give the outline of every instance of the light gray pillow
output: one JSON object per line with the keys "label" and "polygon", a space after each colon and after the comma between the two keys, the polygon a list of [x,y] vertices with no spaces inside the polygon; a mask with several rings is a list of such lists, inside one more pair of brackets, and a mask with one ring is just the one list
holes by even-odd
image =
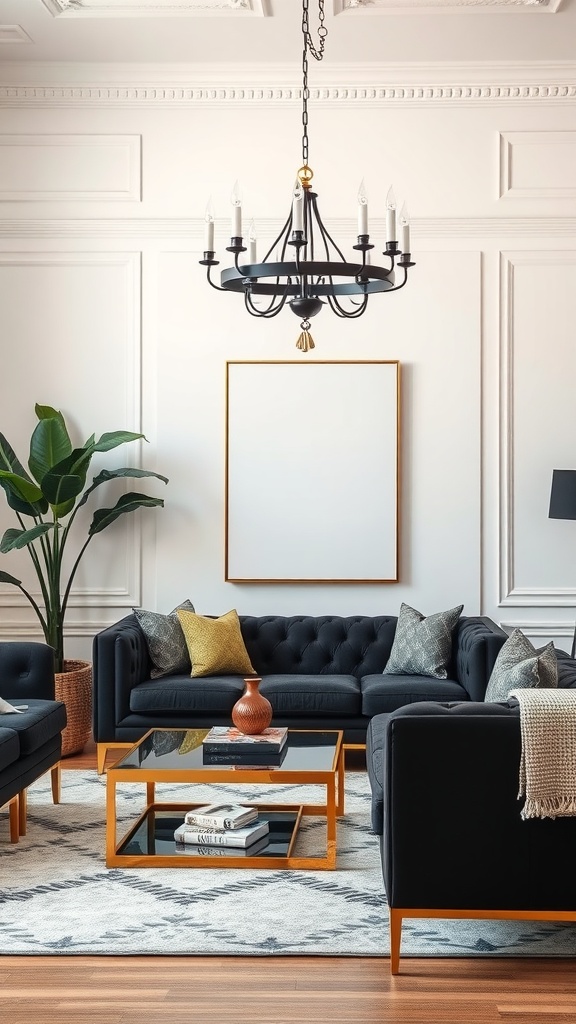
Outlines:
{"label": "light gray pillow", "polygon": [[443,679],[447,678],[447,670],[452,650],[452,635],[463,609],[463,605],[425,617],[418,611],[403,603],[400,609],[395,635],[389,660],[383,674],[420,675]]}
{"label": "light gray pillow", "polygon": [[540,649],[536,649],[525,635],[519,629],[515,629],[505,642],[499,652],[490,677],[484,698],[486,702],[499,702],[506,701],[511,690],[515,688],[556,688],[558,684],[558,671],[556,654],[553,642]]}
{"label": "light gray pillow", "polygon": [[151,677],[156,678],[172,674],[191,674],[191,661],[182,629],[177,614],[178,608],[194,612],[194,605],[187,599],[167,615],[138,608],[133,609],[135,615],[145,637],[152,664]]}

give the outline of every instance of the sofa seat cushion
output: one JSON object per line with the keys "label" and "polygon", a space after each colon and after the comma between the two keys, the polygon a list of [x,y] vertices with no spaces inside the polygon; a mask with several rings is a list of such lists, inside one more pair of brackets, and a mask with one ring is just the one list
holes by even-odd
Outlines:
{"label": "sofa seat cushion", "polygon": [[244,678],[240,676],[230,676],[226,675],[194,679],[188,676],[170,676],[144,682],[132,688],[130,695],[130,711],[147,716],[157,713],[190,712],[222,714],[231,712],[233,706],[244,691]]}
{"label": "sofa seat cushion", "polygon": [[360,681],[362,696],[362,714],[369,717],[379,714],[391,712],[405,705],[422,701],[465,701],[469,698],[466,689],[452,679],[441,679],[417,675],[365,675]]}
{"label": "sofa seat cushion", "polygon": [[18,736],[16,732],[9,728],[0,727],[0,771],[4,769],[19,758],[20,746]]}
{"label": "sofa seat cushion", "polygon": [[270,701],[275,714],[307,717],[318,713],[336,716],[355,716],[361,714],[361,697],[359,681],[353,676],[345,675],[272,674],[263,676],[259,692]]}
{"label": "sofa seat cushion", "polygon": [[[66,714],[65,705],[59,701],[27,699],[28,709],[19,714],[10,715],[10,729],[15,731],[18,735],[20,750],[20,756],[24,757],[34,753],[49,741],[60,734],[66,725]],[[12,698],[8,695],[7,699],[10,703],[20,705],[23,698],[17,696]]]}

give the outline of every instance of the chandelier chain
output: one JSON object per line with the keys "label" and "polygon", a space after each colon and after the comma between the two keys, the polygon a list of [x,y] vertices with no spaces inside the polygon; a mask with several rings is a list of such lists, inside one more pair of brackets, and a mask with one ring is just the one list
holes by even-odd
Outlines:
{"label": "chandelier chain", "polygon": [[317,32],[318,40],[317,47],[312,38],[309,25],[309,0],[303,0],[302,23],[302,31],[304,42],[302,65],[303,80],[302,87],[302,125],[303,129],[302,140],[302,159],[304,168],[308,166],[308,101],[309,97],[308,78],[308,50],[318,62],[323,59],[326,38],[328,30],[325,25],[324,0],[318,0],[319,14],[319,24]]}

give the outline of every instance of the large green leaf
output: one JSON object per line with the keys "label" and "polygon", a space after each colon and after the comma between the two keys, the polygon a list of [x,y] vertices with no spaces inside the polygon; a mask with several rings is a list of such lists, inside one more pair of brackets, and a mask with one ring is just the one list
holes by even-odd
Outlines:
{"label": "large green leaf", "polygon": [[24,502],[31,506],[35,503],[43,501],[43,495],[41,490],[36,483],[32,481],[26,476],[22,477],[12,472],[0,470],[0,481],[9,488],[11,492]]}
{"label": "large green leaf", "polygon": [[98,441],[94,444],[93,451],[105,452],[113,449],[125,443],[140,439],[146,440],[143,434],[126,431],[115,431],[102,434]]}
{"label": "large green leaf", "polygon": [[85,504],[91,492],[103,483],[107,482],[113,479],[130,477],[135,478],[154,477],[168,484],[168,478],[157,473],[150,471],[128,467],[111,470],[103,470],[94,478],[92,483],[88,489],[83,494],[78,506]]}
{"label": "large green leaf", "polygon": [[60,421],[65,430],[67,429],[63,415],[59,410],[57,410],[52,407],[35,403],[35,412],[39,420],[55,418]]}
{"label": "large green leaf", "polygon": [[42,481],[42,491],[50,503],[57,518],[61,518],[69,513],[74,507],[76,499],[85,486],[87,471],[89,467],[93,452],[91,448],[76,448],[69,455],[46,474]]}
{"label": "large green leaf", "polygon": [[0,552],[6,553],[12,550],[20,549],[26,547],[39,537],[54,529],[53,524],[40,524],[28,530],[10,529],[6,530],[0,542]]}
{"label": "large green leaf", "polygon": [[30,446],[30,455],[28,464],[30,471],[38,483],[42,483],[44,476],[59,463],[70,455],[72,451],[72,445],[65,425],[61,417],[56,416],[40,420],[32,435]]}
{"label": "large green leaf", "polygon": [[21,585],[21,581],[17,579],[11,575],[3,571],[0,571],[0,583],[7,583],[19,586]]}
{"label": "large green leaf", "polygon": [[4,435],[0,433],[0,468],[13,472],[20,476],[27,476],[25,469],[19,461],[14,451]]}
{"label": "large green leaf", "polygon": [[[43,498],[38,502],[32,502],[20,496],[20,492],[13,488],[7,480],[0,479],[0,486],[5,491],[8,505],[15,511],[25,515],[34,516],[46,513],[48,506]],[[6,438],[0,432],[0,469],[32,482]]]}
{"label": "large green leaf", "polygon": [[163,507],[165,502],[161,499],[152,497],[134,492],[128,492],[120,498],[114,507],[102,509],[95,511],[89,531],[90,537],[102,531],[121,516],[125,514],[130,513],[141,507]]}
{"label": "large green leaf", "polygon": [[42,491],[50,504],[55,518],[61,518],[69,513],[74,507],[76,498],[81,492],[84,485],[84,479],[78,475],[49,472],[42,480]]}

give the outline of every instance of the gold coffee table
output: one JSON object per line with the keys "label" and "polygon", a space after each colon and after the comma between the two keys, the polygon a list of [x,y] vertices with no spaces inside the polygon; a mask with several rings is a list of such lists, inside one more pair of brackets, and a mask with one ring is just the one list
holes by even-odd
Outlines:
{"label": "gold coffee table", "polygon": [[[336,865],[337,818],[344,813],[344,756],[342,731],[289,730],[283,762],[279,768],[256,768],[203,764],[202,738],[208,730],[153,729],[106,770],[106,866],[111,867],[199,867],[333,870]],[[174,840],[174,829],[182,822],[186,811],[201,805],[194,797],[194,784],[231,785],[235,790],[229,799],[250,806],[257,806],[261,815],[270,822],[268,842],[253,844],[257,851],[205,846],[183,853]],[[325,786],[326,802],[322,804],[258,804],[243,797],[245,786],[281,786]],[[122,838],[117,837],[116,786],[124,781],[146,784],[146,805],[137,820]],[[326,851],[318,856],[296,856],[293,848],[302,815],[322,816],[326,822]],[[155,784],[168,782],[190,784],[190,803],[156,802]]]}

